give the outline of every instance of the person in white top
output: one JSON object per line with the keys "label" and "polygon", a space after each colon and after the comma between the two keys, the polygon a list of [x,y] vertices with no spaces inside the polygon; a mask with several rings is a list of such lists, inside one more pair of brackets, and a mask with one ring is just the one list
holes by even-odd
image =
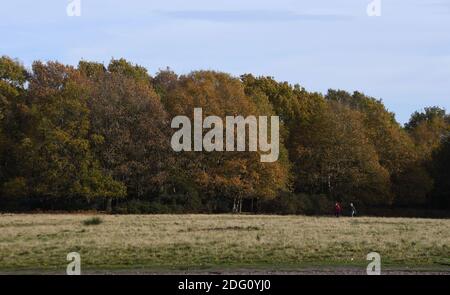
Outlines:
{"label": "person in white top", "polygon": [[351,211],[351,217],[354,217],[356,214],[356,209],[353,204],[354,203],[350,203]]}

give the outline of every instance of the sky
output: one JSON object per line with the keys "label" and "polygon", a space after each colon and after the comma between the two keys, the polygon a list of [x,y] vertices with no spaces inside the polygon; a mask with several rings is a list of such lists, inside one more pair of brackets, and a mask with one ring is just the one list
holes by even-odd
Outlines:
{"label": "sky", "polygon": [[[394,112],[398,121],[405,124],[413,112],[427,106],[439,106],[450,110],[450,0],[381,0],[381,16],[368,16],[367,7],[373,0],[192,0],[137,1],[130,0],[0,0],[0,54],[16,58],[29,68],[34,60],[55,60],[68,64],[76,65],[80,59],[108,63],[111,58],[123,58],[146,67],[151,75],[168,66],[179,74],[201,69],[222,71],[237,76],[246,73],[272,76],[277,80],[300,84],[308,90],[325,93],[330,88],[351,91],[357,90],[382,100],[390,111]],[[81,1],[81,16],[68,16],[66,7],[75,1]]]}

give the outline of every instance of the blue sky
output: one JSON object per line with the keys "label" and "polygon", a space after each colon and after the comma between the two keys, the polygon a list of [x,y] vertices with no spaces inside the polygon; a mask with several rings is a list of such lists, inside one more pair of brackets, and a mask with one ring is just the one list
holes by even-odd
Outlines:
{"label": "blue sky", "polygon": [[298,83],[310,91],[326,92],[329,88],[360,91],[383,100],[389,110],[395,112],[400,122],[405,123],[412,112],[427,106],[437,105],[450,110],[450,0],[382,0],[381,17],[368,17],[365,9],[372,0],[276,0],[173,0],[157,1],[81,0],[81,17],[68,17],[65,8],[72,0],[44,0],[38,1],[0,0],[0,54],[17,58],[29,67],[33,60],[55,60],[74,65],[81,59],[107,62],[112,58],[122,57],[146,67],[152,75],[167,65],[180,74],[199,69],[219,70],[236,75],[249,72],[259,75],[270,75],[280,80]]}

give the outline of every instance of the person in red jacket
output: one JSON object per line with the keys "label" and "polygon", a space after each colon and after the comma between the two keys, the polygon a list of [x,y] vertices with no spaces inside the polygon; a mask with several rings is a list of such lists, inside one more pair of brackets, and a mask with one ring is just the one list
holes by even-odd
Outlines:
{"label": "person in red jacket", "polygon": [[335,216],[338,217],[340,216],[342,209],[340,204],[338,203],[340,202],[336,202],[335,205]]}

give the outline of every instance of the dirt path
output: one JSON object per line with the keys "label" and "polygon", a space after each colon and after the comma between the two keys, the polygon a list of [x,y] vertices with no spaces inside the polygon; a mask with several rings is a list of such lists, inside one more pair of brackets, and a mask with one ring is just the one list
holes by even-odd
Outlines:
{"label": "dirt path", "polygon": [[[230,270],[218,271],[217,270],[211,271],[199,271],[191,272],[187,271],[181,272],[168,272],[164,273],[158,272],[134,271],[105,272],[108,274],[126,274],[149,275],[165,274],[168,275],[366,275],[366,271],[356,268],[332,268],[328,269],[306,269],[291,271],[282,271],[274,270],[276,271],[253,270],[236,270],[228,271]],[[383,270],[381,275],[450,275],[450,270]]]}
{"label": "dirt path", "polygon": [[[341,267],[339,268],[309,268],[297,270],[260,270],[246,269],[224,270],[186,271],[165,271],[143,270],[116,270],[112,271],[104,270],[86,270],[81,273],[85,275],[366,275],[365,269],[362,269],[354,267]],[[425,269],[390,269],[382,270],[381,275],[450,275],[450,268],[448,269],[433,270]],[[61,275],[65,272],[29,270],[24,270],[22,271],[0,271],[0,275],[14,274],[21,275],[29,275],[33,274],[44,275]]]}

